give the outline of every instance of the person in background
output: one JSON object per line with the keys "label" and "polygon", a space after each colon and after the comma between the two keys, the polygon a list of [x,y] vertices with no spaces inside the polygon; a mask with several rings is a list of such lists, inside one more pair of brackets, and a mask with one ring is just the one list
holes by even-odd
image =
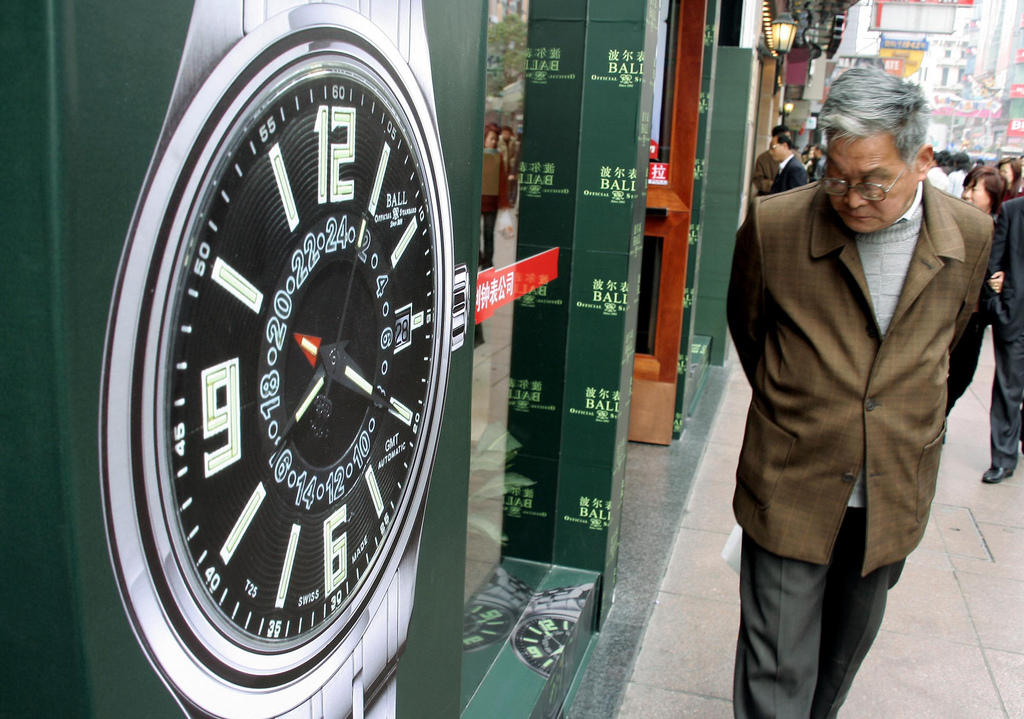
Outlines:
{"label": "person in background", "polygon": [[752,178],[752,182],[756,195],[764,195],[769,193],[773,182],[778,172],[778,161],[772,158],[771,146],[775,144],[778,136],[789,133],[789,128],[783,124],[772,128],[772,135],[768,150],[762,153],[756,158]]}
{"label": "person in background", "polygon": [[496,124],[490,123],[485,128],[481,207],[483,223],[482,247],[478,263],[481,269],[493,266],[494,244],[494,232],[498,209],[507,206],[507,170],[503,156],[498,149],[499,129]]}
{"label": "person in background", "polygon": [[1006,183],[1006,190],[1003,200],[1005,201],[1019,197],[1024,196],[1024,181],[1022,181],[1021,163],[1019,159],[1011,157],[1004,157],[998,161],[997,166],[999,172]]}
{"label": "person in background", "polygon": [[1000,270],[1004,273],[1002,283],[991,283],[992,290],[1000,294],[990,302],[995,356],[995,369],[990,408],[990,437],[991,465],[983,474],[982,483],[996,484],[1013,475],[1018,457],[1018,441],[1024,448],[1024,427],[1022,423],[1021,406],[1024,399],[1024,197],[1017,197],[1004,202],[997,222],[989,270],[994,279]]}
{"label": "person in background", "polygon": [[959,152],[952,155],[953,171],[948,174],[949,186],[948,192],[955,197],[961,197],[963,192],[965,178],[967,173],[971,168],[970,156],[963,152]]}
{"label": "person in background", "polygon": [[520,143],[511,126],[505,125],[501,127],[498,143],[498,149],[501,153],[507,170],[507,200],[508,206],[514,206],[517,195],[517,172],[519,165],[519,157]]}
{"label": "person in background", "polygon": [[787,133],[777,136],[775,143],[769,149],[772,159],[776,161],[779,169],[768,194],[774,194],[786,191],[804,185],[808,183],[808,173],[794,152],[793,141]]}
{"label": "person in background", "polygon": [[824,176],[826,161],[822,149],[820,145],[815,144],[810,146],[808,153],[809,157],[805,168],[808,175],[809,181],[818,181]]}
{"label": "person in background", "polygon": [[931,168],[928,170],[927,177],[928,181],[934,186],[943,191],[947,191],[949,186],[948,176],[942,166],[944,162],[948,161],[948,153],[942,151],[935,153]]}
{"label": "person in background", "polygon": [[925,142],[929,116],[923,90],[875,68],[851,68],[835,80],[818,117],[829,147],[826,175],[819,183],[756,200],[737,234],[727,301],[727,319],[736,350],[752,392],[736,475],[733,511],[743,531],[740,583],[741,612],[735,664],[733,706],[737,718],[820,719],[835,717],[881,625],[888,591],[898,582],[907,555],[919,544],[927,528],[944,436],[948,357],[976,305],[989,257],[993,222],[985,213],[924,183],[933,148]]}
{"label": "person in background", "polygon": [[[988,290],[983,290],[983,299],[973,314],[960,340],[950,354],[949,371],[947,382],[947,416],[956,402],[971,383],[978,363],[986,325],[991,322],[987,304],[991,296],[988,292],[998,293],[1002,288],[1003,272],[997,272],[987,279]],[[962,198],[992,216],[993,223],[999,214],[1006,183],[994,167],[981,166],[973,169],[966,176]]]}

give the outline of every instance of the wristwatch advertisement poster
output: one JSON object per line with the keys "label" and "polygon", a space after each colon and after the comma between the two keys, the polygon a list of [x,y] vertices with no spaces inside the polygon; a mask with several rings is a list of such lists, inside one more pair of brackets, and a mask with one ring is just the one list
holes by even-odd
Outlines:
{"label": "wristwatch advertisement poster", "polygon": [[102,488],[110,555],[125,611],[144,654],[183,710],[191,716],[396,716],[396,668],[409,633],[423,520],[439,439],[452,355],[461,345],[467,319],[466,268],[456,265],[451,202],[440,137],[423,6],[418,0],[339,2],[197,0],[170,105],[127,236],[108,321],[99,421]]}

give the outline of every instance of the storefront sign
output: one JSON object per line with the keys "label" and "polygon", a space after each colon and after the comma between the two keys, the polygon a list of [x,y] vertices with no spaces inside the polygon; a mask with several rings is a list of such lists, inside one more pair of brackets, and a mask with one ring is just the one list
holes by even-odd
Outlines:
{"label": "storefront sign", "polygon": [[1014,137],[1024,137],[1024,118],[1017,118],[1010,121],[1007,132],[1007,136]]}
{"label": "storefront sign", "polygon": [[558,266],[559,248],[556,247],[499,269],[489,268],[478,274],[477,279],[476,304],[476,322],[479,324],[492,316],[495,310],[544,285],[558,277]]}

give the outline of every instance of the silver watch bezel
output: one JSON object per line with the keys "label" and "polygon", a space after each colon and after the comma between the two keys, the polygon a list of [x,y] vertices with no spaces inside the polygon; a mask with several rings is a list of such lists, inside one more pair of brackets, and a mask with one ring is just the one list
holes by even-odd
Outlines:
{"label": "silver watch bezel", "polygon": [[[218,716],[274,716],[300,705],[326,684],[356,647],[405,555],[415,548],[443,411],[451,341],[452,233],[447,184],[432,105],[394,44],[364,16],[341,7],[315,3],[272,17],[236,44],[209,75],[172,129],[166,127],[144,185],[127,238],[109,318],[100,414],[102,486],[111,559],[125,608],[138,640],[165,683],[183,703]],[[152,388],[162,388],[159,374],[166,348],[163,324],[179,242],[157,239],[168,217],[181,236],[220,140],[253,98],[272,79],[317,61],[300,58],[310,52],[315,58],[348,57],[374,70],[398,101],[419,146],[425,184],[430,191],[438,269],[433,400],[424,408],[422,437],[413,466],[416,480],[405,496],[373,571],[328,629],[281,652],[254,651],[228,639],[211,624],[199,605],[187,604],[188,590],[170,540],[168,520],[156,481],[139,480],[138,473],[157,478],[167,465],[156,432],[161,401]],[[136,383],[147,389],[139,398],[131,395]],[[147,497],[136,497],[136,488],[143,481]],[[199,657],[192,643],[197,641],[208,657]],[[234,675],[258,678],[245,683],[233,680]],[[177,607],[163,606],[169,591]],[[136,509],[138,499],[146,505],[142,518]],[[136,416],[150,424],[133,427]],[[149,293],[158,300],[146,305]]]}

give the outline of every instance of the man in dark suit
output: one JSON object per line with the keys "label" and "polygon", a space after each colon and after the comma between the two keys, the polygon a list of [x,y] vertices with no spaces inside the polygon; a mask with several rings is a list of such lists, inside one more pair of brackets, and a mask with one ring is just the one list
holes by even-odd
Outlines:
{"label": "man in dark suit", "polygon": [[733,502],[734,515],[743,529],[740,588],[741,612],[734,682],[734,713],[739,718],[834,718],[881,624],[888,590],[898,581],[906,556],[919,544],[927,524],[944,436],[948,358],[975,307],[988,262],[993,224],[988,215],[922,182],[932,161],[925,97],[919,88],[874,68],[854,68],[834,80],[818,119],[828,141],[828,166],[821,182],[756,200],[738,233],[728,297],[728,320],[737,353],[752,389]]}
{"label": "man in dark suit", "polygon": [[1018,440],[1023,448],[1021,407],[1024,396],[1024,197],[1003,203],[996,227],[989,269],[991,274],[1003,271],[1000,293],[991,299],[989,306],[992,310],[993,344],[996,363],[990,406],[990,427],[991,467],[983,474],[982,481],[989,484],[998,483],[1012,475],[1016,466]]}
{"label": "man in dark suit", "polygon": [[809,180],[806,170],[794,152],[793,141],[788,134],[779,135],[770,148],[770,153],[779,166],[778,172],[769,190],[769,194],[774,194],[807,184]]}

